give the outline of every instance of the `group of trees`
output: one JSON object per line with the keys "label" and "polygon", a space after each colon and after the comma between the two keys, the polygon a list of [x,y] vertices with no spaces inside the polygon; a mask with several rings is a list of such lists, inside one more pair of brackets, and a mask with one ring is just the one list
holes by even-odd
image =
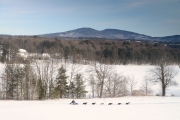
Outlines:
{"label": "group of trees", "polygon": [[[101,97],[118,97],[130,95],[151,95],[153,92],[150,87],[146,88],[146,90],[143,86],[144,82],[143,80],[140,91],[137,93],[136,94],[137,84],[137,80],[135,80],[134,76],[125,76],[121,73],[116,73],[113,66],[106,65],[104,64],[95,63],[91,65],[92,66],[88,69],[89,75],[90,73],[88,80],[91,90],[93,99],[95,97],[103,98]],[[150,82],[149,86],[152,85]]]}
{"label": "group of trees", "polygon": [[157,65],[161,59],[163,54],[167,54],[165,55],[169,56],[169,61],[166,62],[173,63],[178,63],[180,60],[180,54],[177,54],[175,51],[167,49],[160,49],[148,47],[144,48],[141,48],[138,50],[135,48],[129,46],[125,46],[127,47],[121,48],[108,47],[103,50],[102,54],[105,62],[112,64],[146,64]]}
{"label": "group of trees", "polygon": [[162,59],[161,64],[150,70],[141,83],[139,90],[137,90],[137,80],[135,80],[134,76],[125,76],[121,73],[116,73],[115,69],[114,69],[113,65],[109,65],[93,62],[91,63],[86,71],[86,76],[82,76],[84,74],[78,73],[81,67],[76,64],[61,64],[59,65],[57,60],[52,59],[50,60],[30,62],[23,64],[7,63],[4,72],[1,77],[1,99],[32,100],[37,99],[41,100],[42,99],[67,98],[81,98],[88,97],[86,93],[85,87],[85,83],[89,83],[90,90],[89,97],[96,97],[100,98],[105,97],[117,97],[131,95],[152,95],[153,91],[151,88],[152,84],[160,83],[162,92],[162,96],[165,96],[167,87],[173,85],[178,85],[173,79],[177,73],[174,68],[169,66]]}
{"label": "group of trees", "polygon": [[89,81],[91,88],[93,98],[96,94],[96,96],[101,98],[104,97],[116,97],[129,95],[152,95],[153,91],[154,90],[150,87],[153,85],[159,83],[161,87],[161,95],[164,96],[166,95],[166,91],[169,86],[177,85],[177,83],[174,79],[178,72],[175,69],[175,68],[166,63],[164,60],[161,60],[160,64],[149,70],[141,83],[139,90],[136,89],[137,81],[138,80],[135,80],[134,76],[125,76],[121,74],[116,73],[113,69],[112,66],[110,66],[102,64],[94,64],[92,68],[88,71],[95,74],[90,74]]}
{"label": "group of trees", "polygon": [[[82,62],[86,63],[86,61],[96,61],[107,64],[146,64],[157,65],[161,59],[161,57],[162,53],[168,55],[169,57],[169,63],[174,63],[179,64],[180,62],[180,53],[179,48],[171,48],[167,46],[162,45],[159,43],[154,44],[153,42],[149,41],[137,42],[133,41],[119,40],[98,40],[94,39],[88,40],[82,40],[62,38],[52,38],[34,37],[21,36],[17,37],[1,38],[0,42],[3,46],[3,53],[1,59],[2,63],[8,61],[8,57],[15,57],[17,52],[19,48],[27,50],[30,53],[49,53],[52,57],[60,59],[64,59],[66,60],[70,58],[71,58],[74,63],[80,63],[78,62],[84,63]],[[58,56],[54,55],[56,53],[60,54]],[[82,59],[85,61],[80,61]]]}
{"label": "group of trees", "polygon": [[85,96],[87,92],[85,89],[84,79],[81,73],[74,73],[70,82],[69,84],[68,80],[69,76],[67,76],[67,71],[64,65],[58,66],[53,61],[48,61],[38,64],[40,63],[34,63],[18,64],[10,63],[6,64],[4,72],[2,75],[1,80],[1,99],[5,99],[26,100],[32,100],[37,99],[41,100],[43,99],[64,98],[80,98],[85,97]]}

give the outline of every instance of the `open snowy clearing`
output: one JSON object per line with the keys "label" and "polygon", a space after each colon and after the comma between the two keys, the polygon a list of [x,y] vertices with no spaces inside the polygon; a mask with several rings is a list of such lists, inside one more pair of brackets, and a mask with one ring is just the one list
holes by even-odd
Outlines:
{"label": "open snowy clearing", "polygon": [[[52,100],[42,101],[0,101],[0,120],[61,120],[59,119],[66,120],[180,120],[180,113],[179,115],[180,107],[180,97],[123,97],[119,98],[113,98],[91,99],[76,99],[74,100],[80,104],[78,105],[68,105],[73,100],[69,99]],[[83,102],[88,102],[87,105],[82,105]],[[131,103],[128,105],[124,104],[127,102]],[[96,102],[96,105],[92,105],[93,102]],[[111,102],[114,105],[107,105]],[[122,103],[121,105],[117,105],[117,103]],[[100,105],[100,103],[104,103],[104,105]]]}

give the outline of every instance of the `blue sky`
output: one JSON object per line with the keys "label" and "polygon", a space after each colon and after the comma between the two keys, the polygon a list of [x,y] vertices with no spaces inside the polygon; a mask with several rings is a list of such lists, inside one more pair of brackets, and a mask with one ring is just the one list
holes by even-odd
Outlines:
{"label": "blue sky", "polygon": [[163,36],[176,35],[180,35],[180,0],[0,0],[0,34],[23,35],[32,35],[50,33],[58,32],[62,32],[79,28],[84,27],[90,27],[98,30],[102,30],[108,28],[118,29],[130,31],[152,36],[156,36],[158,37]]}

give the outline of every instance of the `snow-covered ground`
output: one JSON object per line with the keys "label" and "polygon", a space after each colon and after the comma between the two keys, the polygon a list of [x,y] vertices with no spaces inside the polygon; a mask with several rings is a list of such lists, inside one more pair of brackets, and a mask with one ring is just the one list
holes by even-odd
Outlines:
{"label": "snow-covered ground", "polygon": [[[121,97],[119,98],[113,98],[91,99],[76,99],[74,100],[80,104],[78,105],[68,105],[72,101],[69,99],[52,100],[40,101],[0,101],[0,120],[180,120],[180,113],[179,115],[180,107],[180,97]],[[88,105],[82,105],[83,102],[88,102]],[[131,103],[129,105],[125,105],[126,101]],[[96,105],[92,105],[92,102],[96,102]],[[108,105],[109,102],[113,103],[113,105]],[[122,105],[117,105],[117,103],[122,103]],[[104,103],[104,105],[100,105],[100,103]]]}

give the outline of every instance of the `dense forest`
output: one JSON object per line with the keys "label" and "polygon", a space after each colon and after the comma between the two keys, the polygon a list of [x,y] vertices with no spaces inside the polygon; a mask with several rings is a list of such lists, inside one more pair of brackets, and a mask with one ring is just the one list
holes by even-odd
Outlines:
{"label": "dense forest", "polygon": [[87,61],[98,61],[102,63],[111,64],[148,64],[155,65],[159,63],[162,58],[166,58],[166,62],[173,64],[179,64],[180,60],[180,49],[179,44],[168,43],[148,41],[123,40],[112,40],[93,38],[81,38],[77,39],[73,38],[47,38],[36,36],[8,36],[6,37],[0,37],[1,60],[1,62],[6,62],[9,57],[14,61],[20,61],[17,56],[18,49],[25,49],[29,53],[37,53],[41,54],[44,53],[48,53],[53,58],[64,59],[66,60],[71,59],[73,63],[81,62],[82,64],[86,64]]}

